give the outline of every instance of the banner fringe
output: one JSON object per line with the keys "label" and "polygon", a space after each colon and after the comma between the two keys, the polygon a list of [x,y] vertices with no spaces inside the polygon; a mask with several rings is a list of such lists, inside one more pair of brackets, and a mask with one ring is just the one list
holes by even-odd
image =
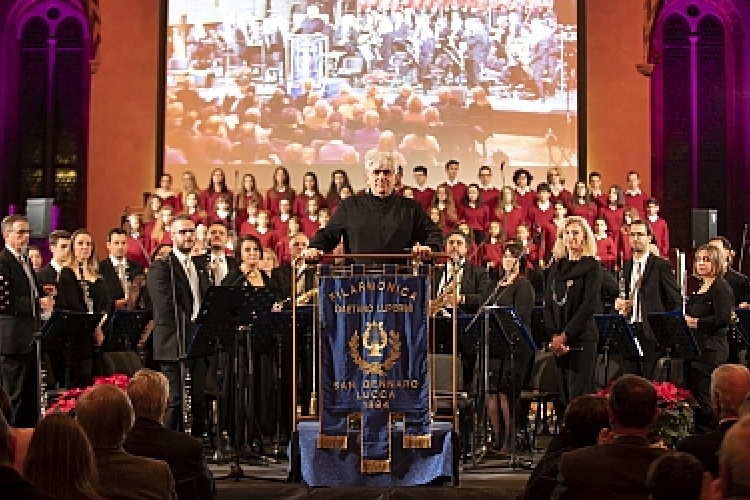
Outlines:
{"label": "banner fringe", "polygon": [[333,435],[327,435],[319,434],[317,441],[317,447],[320,449],[346,449],[348,444],[346,435],[341,436]]}
{"label": "banner fringe", "polygon": [[431,435],[413,435],[403,434],[403,449],[427,449],[431,448]]}
{"label": "banner fringe", "polygon": [[367,474],[390,473],[391,469],[391,459],[381,460],[369,460],[361,459],[361,472]]}

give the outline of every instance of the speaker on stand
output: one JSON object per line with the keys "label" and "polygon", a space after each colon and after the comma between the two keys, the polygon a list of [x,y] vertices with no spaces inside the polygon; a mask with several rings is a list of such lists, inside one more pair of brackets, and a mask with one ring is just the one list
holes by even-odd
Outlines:
{"label": "speaker on stand", "polygon": [[717,236],[718,218],[717,209],[692,209],[691,226],[691,236],[692,248],[694,249],[701,245],[708,243],[713,238]]}

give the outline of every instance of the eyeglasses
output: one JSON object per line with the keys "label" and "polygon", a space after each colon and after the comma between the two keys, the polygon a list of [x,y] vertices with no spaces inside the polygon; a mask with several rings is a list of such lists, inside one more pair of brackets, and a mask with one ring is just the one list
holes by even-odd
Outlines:
{"label": "eyeglasses", "polygon": [[177,230],[176,232],[181,235],[188,235],[196,233],[196,230],[194,229],[180,229],[182,230]]}
{"label": "eyeglasses", "polygon": [[31,234],[31,230],[29,229],[22,229],[18,230],[12,230],[17,234],[22,235],[27,234]]}
{"label": "eyeglasses", "polygon": [[630,235],[630,237],[635,238],[640,238],[638,237],[644,238],[648,236],[648,234],[646,233],[637,233],[631,232]]}
{"label": "eyeglasses", "polygon": [[372,170],[372,175],[376,176],[380,175],[387,176],[393,175],[395,172],[394,170],[386,169],[375,169],[377,170]]}

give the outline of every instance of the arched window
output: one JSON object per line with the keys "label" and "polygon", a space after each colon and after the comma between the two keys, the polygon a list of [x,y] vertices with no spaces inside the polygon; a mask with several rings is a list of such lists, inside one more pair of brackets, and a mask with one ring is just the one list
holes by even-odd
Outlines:
{"label": "arched window", "polygon": [[[18,211],[24,212],[27,198],[52,198],[60,210],[60,226],[68,228],[80,227],[85,219],[85,206],[88,105],[90,87],[89,48],[84,17],[79,6],[62,0],[32,2],[21,12],[13,10],[5,22],[6,30],[13,31],[14,45],[3,52],[4,66],[9,70],[5,76],[5,101],[9,105],[3,112],[5,124],[1,138],[3,156],[8,167],[2,171],[2,181],[8,188],[2,190],[2,212],[9,205],[15,205]],[[6,34],[4,40],[12,39]]]}

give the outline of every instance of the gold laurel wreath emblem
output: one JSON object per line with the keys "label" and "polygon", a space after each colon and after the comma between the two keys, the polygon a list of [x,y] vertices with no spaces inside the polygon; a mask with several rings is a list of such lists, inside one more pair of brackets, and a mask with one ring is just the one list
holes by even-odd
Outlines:
{"label": "gold laurel wreath emblem", "polygon": [[398,334],[395,330],[389,331],[388,336],[391,347],[390,353],[387,359],[381,363],[377,362],[369,362],[364,360],[360,354],[360,336],[356,329],[349,342],[349,346],[350,354],[354,362],[360,370],[369,374],[385,376],[387,371],[391,369],[399,358],[401,354],[401,341]]}

